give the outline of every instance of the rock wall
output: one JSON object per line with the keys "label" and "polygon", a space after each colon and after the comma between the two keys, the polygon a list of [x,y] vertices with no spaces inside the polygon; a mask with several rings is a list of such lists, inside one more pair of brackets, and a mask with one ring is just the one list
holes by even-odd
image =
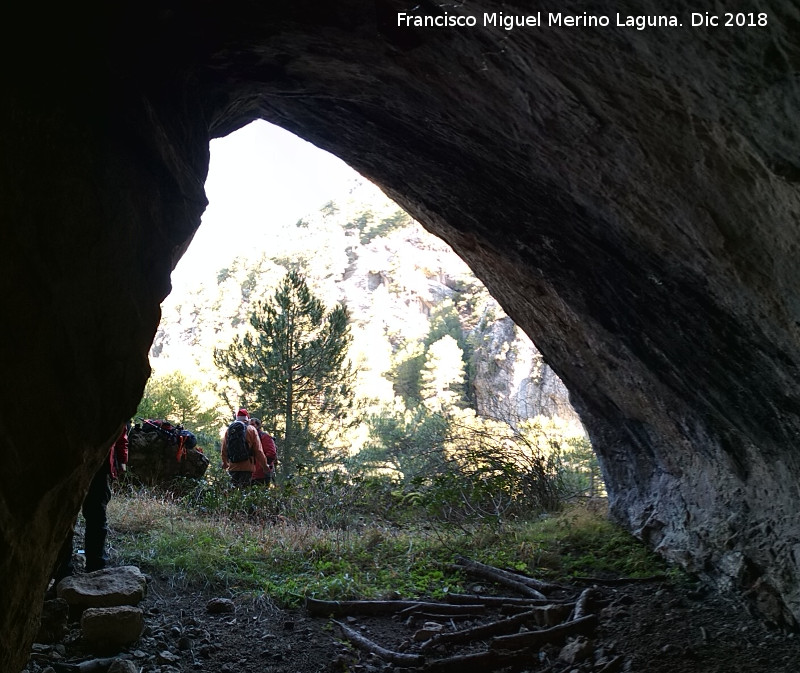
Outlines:
{"label": "rock wall", "polygon": [[[754,28],[690,28],[691,5],[674,0],[619,3],[615,13],[679,16],[683,27],[645,29],[609,27],[573,29],[558,27],[447,29],[398,26],[397,13],[411,7],[396,0],[274,3],[116,3],[18,7],[0,43],[6,69],[0,154],[2,308],[7,320],[2,366],[7,393],[0,420],[0,671],[20,671],[35,630],[36,607],[58,546],[79,506],[83,490],[121,424],[133,411],[148,374],[147,355],[173,265],[190,241],[203,208],[209,137],[224,135],[257,116],[272,121],[337,154],[380,185],[418,220],[447,241],[474,269],[515,322],[524,328],[567,387],[600,456],[614,516],[673,559],[747,591],[780,596],[770,620],[800,618],[800,461],[795,447],[800,430],[798,252],[798,132],[800,41],[798,3],[774,0],[758,3],[768,25]],[[447,6],[448,14],[528,13],[528,5],[491,0]],[[569,0],[540,11],[582,14],[589,7]],[[424,1],[414,11],[434,17],[446,10]],[[42,422],[42,438],[34,440],[24,419]]]}
{"label": "rock wall", "polygon": [[514,425],[517,421],[535,416],[556,417],[579,426],[580,420],[569,400],[569,392],[529,339],[518,333],[518,328],[510,318],[504,317],[489,324],[487,330],[479,330],[473,341],[477,344],[475,357],[476,367],[474,382],[477,411],[482,415],[506,420]]}

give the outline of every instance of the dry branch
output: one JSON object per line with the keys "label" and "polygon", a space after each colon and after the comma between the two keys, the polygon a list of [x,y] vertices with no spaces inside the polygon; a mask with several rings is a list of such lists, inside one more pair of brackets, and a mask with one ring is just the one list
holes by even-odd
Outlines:
{"label": "dry branch", "polygon": [[418,620],[443,621],[462,621],[479,619],[485,616],[485,612],[478,613],[474,612],[470,612],[454,614],[422,612],[416,612],[416,611],[411,614],[411,618]]}
{"label": "dry branch", "polygon": [[305,606],[309,615],[323,617],[365,615],[371,616],[388,615],[420,610],[434,610],[438,612],[448,612],[452,614],[462,614],[468,612],[485,613],[486,606],[480,604],[466,605],[450,605],[446,604],[416,601],[373,601],[369,600],[341,601],[324,601],[307,597]]}
{"label": "dry branch", "polygon": [[661,574],[639,578],[602,578],[582,577],[582,576],[571,578],[577,583],[585,584],[583,583],[598,584],[608,586],[619,586],[631,584],[650,583],[657,583],[665,581],[667,579],[666,575]]}
{"label": "dry branch", "polygon": [[532,654],[528,651],[506,652],[484,651],[476,653],[433,660],[428,663],[421,669],[421,673],[483,673],[507,667],[517,662],[527,663],[532,660]]}
{"label": "dry branch", "polygon": [[545,595],[540,591],[523,580],[528,579],[503,570],[461,557],[458,557],[456,567],[478,577],[489,580],[513,589],[525,596],[537,599],[545,599]]}
{"label": "dry branch", "polygon": [[574,620],[580,619],[590,613],[590,607],[599,597],[599,593],[597,589],[590,587],[581,592],[577,600],[573,611],[572,618]]}
{"label": "dry branch", "polygon": [[512,572],[484,564],[464,557],[458,556],[455,562],[470,569],[502,576],[513,582],[519,582],[536,590],[542,593],[565,588],[562,586],[542,581],[526,575]]}
{"label": "dry branch", "polygon": [[339,621],[332,620],[339,627],[346,638],[357,647],[362,650],[376,655],[386,661],[407,666],[412,666],[417,667],[423,665],[425,660],[424,655],[397,652],[386,649],[368,639]]}
{"label": "dry branch", "polygon": [[108,658],[97,658],[77,663],[67,663],[55,662],[51,663],[51,667],[58,673],[105,673],[110,667],[113,662],[117,660],[116,656]]}
{"label": "dry branch", "polygon": [[448,603],[461,604],[483,604],[488,606],[499,607],[506,605],[516,605],[524,607],[529,607],[556,604],[565,604],[574,605],[574,599],[569,598],[561,599],[553,599],[545,598],[541,599],[533,598],[526,598],[502,596],[487,596],[475,594],[448,594],[446,599]]}
{"label": "dry branch", "polygon": [[535,622],[537,617],[535,609],[505,619],[463,630],[435,635],[421,646],[422,651],[449,644],[471,642],[513,632],[522,624],[529,622]]}
{"label": "dry branch", "polygon": [[486,606],[481,604],[463,604],[459,605],[439,603],[425,603],[419,602],[404,609],[397,613],[401,616],[418,613],[428,610],[435,610],[439,613],[444,615],[485,614],[486,610]]}
{"label": "dry branch", "polygon": [[580,619],[570,621],[554,627],[537,631],[532,631],[511,635],[494,637],[490,644],[490,650],[514,650],[539,646],[543,644],[558,644],[564,641],[568,636],[579,635],[589,635],[596,629],[598,619],[596,615],[589,615]]}
{"label": "dry branch", "polygon": [[622,666],[624,662],[624,658],[620,655],[618,655],[611,660],[596,673],[616,673]]}

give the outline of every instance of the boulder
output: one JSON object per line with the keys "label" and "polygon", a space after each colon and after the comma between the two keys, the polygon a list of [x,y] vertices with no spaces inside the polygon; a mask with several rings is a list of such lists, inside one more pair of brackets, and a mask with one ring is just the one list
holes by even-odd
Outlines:
{"label": "boulder", "polygon": [[57,586],[58,597],[66,601],[70,607],[80,610],[87,608],[120,606],[125,605],[136,606],[145,597],[147,585],[146,578],[136,566],[122,566],[103,569],[88,573],[72,575],[61,580]]}
{"label": "boulder", "polygon": [[89,608],[83,612],[81,619],[81,628],[84,638],[98,650],[108,650],[133,644],[139,639],[144,629],[144,615],[141,609],[125,605],[111,607],[97,608]]}

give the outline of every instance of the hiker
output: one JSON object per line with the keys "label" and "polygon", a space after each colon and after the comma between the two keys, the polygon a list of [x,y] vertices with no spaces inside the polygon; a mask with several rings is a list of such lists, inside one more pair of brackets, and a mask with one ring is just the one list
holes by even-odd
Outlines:
{"label": "hiker", "polygon": [[277,454],[275,442],[269,434],[261,429],[261,420],[256,417],[251,417],[250,423],[255,427],[260,438],[261,446],[267,462],[266,468],[262,468],[260,465],[254,470],[251,483],[269,486],[270,482],[274,481],[274,476],[277,460]]}
{"label": "hiker", "polygon": [[[92,479],[83,501],[81,510],[85,521],[84,546],[86,573],[105,568],[108,561],[105,548],[105,544],[108,531],[107,522],[107,506],[111,498],[110,479],[115,480],[126,470],[128,459],[128,431],[130,423],[126,423],[108,455]],[[69,532],[58,555],[53,576],[56,584],[65,577],[74,574],[73,557],[73,547],[74,529]]]}
{"label": "hiker", "polygon": [[267,463],[256,428],[249,424],[249,415],[246,409],[242,408],[237,413],[236,419],[228,428],[223,438],[221,454],[223,468],[229,472],[234,486],[241,487],[251,484],[253,472],[257,465],[266,470]]}

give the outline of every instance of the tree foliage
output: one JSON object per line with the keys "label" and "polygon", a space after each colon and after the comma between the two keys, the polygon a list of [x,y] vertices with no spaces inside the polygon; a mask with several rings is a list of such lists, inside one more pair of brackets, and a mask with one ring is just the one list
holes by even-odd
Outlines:
{"label": "tree foliage", "polygon": [[310,291],[304,276],[295,271],[288,271],[271,299],[257,302],[250,316],[248,332],[235,338],[227,348],[215,350],[214,358],[217,366],[238,382],[242,392],[242,402],[252,413],[261,416],[265,429],[277,436],[283,468],[293,470],[299,465],[316,466],[329,457],[342,431],[353,421],[353,409],[355,371],[347,356],[351,340],[348,311],[340,304],[329,311]]}
{"label": "tree foliage", "polygon": [[211,430],[218,420],[215,410],[204,409],[198,397],[194,392],[197,384],[188,380],[180,371],[152,377],[147,382],[143,396],[138,406],[135,417],[145,419],[163,419],[190,429],[195,432],[205,432]]}

